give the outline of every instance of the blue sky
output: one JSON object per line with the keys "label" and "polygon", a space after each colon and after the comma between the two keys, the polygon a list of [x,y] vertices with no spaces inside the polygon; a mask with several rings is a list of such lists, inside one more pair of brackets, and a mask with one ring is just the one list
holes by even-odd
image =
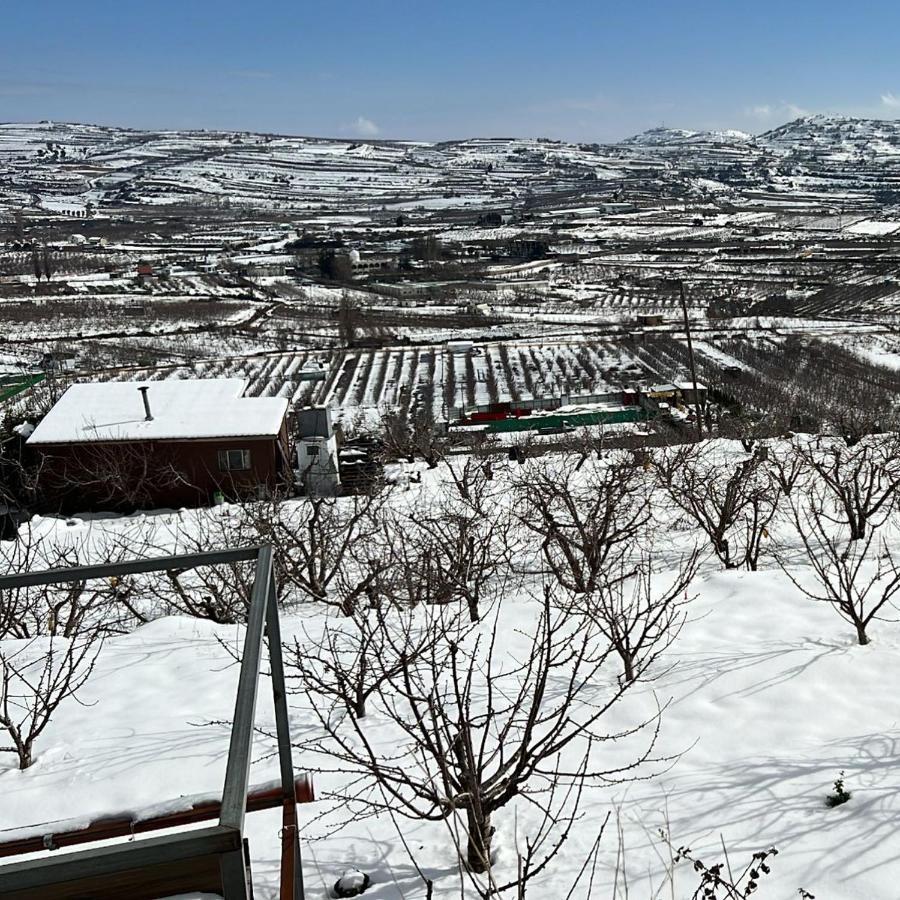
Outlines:
{"label": "blue sky", "polygon": [[691,128],[737,128],[758,132],[810,111],[900,118],[900,2],[721,0],[717,2],[650,2],[591,0],[455,0],[451,2],[276,0],[104,0],[5,2],[0,17],[0,121],[66,120],[154,128],[228,128],[315,135],[437,139],[474,136],[540,136],[589,141],[615,140],[657,124]]}

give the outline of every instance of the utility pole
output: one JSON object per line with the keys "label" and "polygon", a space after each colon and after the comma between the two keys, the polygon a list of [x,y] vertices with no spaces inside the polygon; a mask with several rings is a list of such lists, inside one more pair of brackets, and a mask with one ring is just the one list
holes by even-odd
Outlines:
{"label": "utility pole", "polygon": [[685,290],[683,280],[679,278],[678,283],[681,304],[688,351],[694,397],[696,423],[698,440],[703,440],[703,433],[702,410],[697,385],[696,369],[687,307]]}
{"label": "utility pole", "polygon": [[434,344],[434,352],[440,363],[440,370],[438,380],[440,387],[440,392],[442,400],[442,416],[447,421],[449,415],[444,380],[444,357],[446,350],[445,346],[441,344]]}

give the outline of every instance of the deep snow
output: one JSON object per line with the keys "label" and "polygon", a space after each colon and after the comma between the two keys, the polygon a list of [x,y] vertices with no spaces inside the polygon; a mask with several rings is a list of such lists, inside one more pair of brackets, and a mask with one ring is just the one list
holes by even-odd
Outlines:
{"label": "deep snow", "polygon": [[[900,862],[891,840],[900,811],[900,770],[895,763],[899,730],[893,673],[900,668],[900,623],[875,622],[870,646],[856,646],[852,629],[829,608],[809,601],[769,559],[762,572],[720,571],[708,561],[694,587],[688,620],[653,681],[640,685],[611,716],[605,730],[627,727],[660,704],[664,707],[657,755],[677,758],[641,769],[650,779],[592,788],[585,793],[584,817],[533,896],[563,897],[607,814],[613,813],[602,842],[594,898],[624,898],[622,879],[613,891],[619,842],[614,821],[619,816],[630,897],[691,897],[697,882],[687,863],[678,867],[674,894],[664,880],[668,852],[656,831],[666,827],[675,846],[686,844],[707,863],[720,858],[723,840],[734,868],[742,868],[753,851],[777,845],[779,853],[757,896],[788,899],[802,886],[820,898],[888,900],[897,897]],[[80,703],[64,702],[37,745],[35,766],[23,773],[13,769],[13,758],[0,756],[0,839],[38,830],[31,825],[150,807],[186,795],[215,794],[221,787],[228,736],[226,726],[209,723],[230,718],[237,668],[221,643],[238,648],[242,628],[168,616],[106,643]],[[309,897],[323,897],[341,874],[353,866],[372,876],[366,896],[386,900],[424,896],[422,884],[389,818],[355,819],[334,830],[342,811],[326,794],[341,787],[339,776],[321,774],[315,781],[320,800],[300,808],[306,883]],[[460,896],[457,858],[445,824],[410,822],[397,818],[418,866],[435,881],[435,897]],[[247,819],[258,899],[274,898],[277,890],[280,815],[277,811],[249,815]],[[527,588],[505,598],[499,620],[510,655],[522,645],[535,620],[535,602]],[[44,518],[38,525],[46,533],[130,532],[168,518],[164,515],[65,523]],[[527,830],[530,814],[522,804],[515,819],[512,806],[496,814],[498,867],[514,865],[514,829]],[[331,615],[309,605],[284,617],[284,640],[320,633]],[[259,736],[251,783],[278,777],[269,739]],[[297,696],[291,711],[295,737],[307,737],[318,726]],[[841,770],[853,799],[839,808],[827,809],[824,799]],[[666,529],[666,552],[687,548],[698,535],[680,526]],[[264,678],[257,712],[261,726],[272,725],[271,699]],[[626,757],[634,745],[600,747],[603,763]],[[391,731],[373,716],[371,738],[390,747]],[[297,770],[316,766],[319,760],[296,753]],[[410,491],[435,489],[434,473]],[[589,897],[583,882],[572,897]],[[671,527],[678,522],[662,507]]]}

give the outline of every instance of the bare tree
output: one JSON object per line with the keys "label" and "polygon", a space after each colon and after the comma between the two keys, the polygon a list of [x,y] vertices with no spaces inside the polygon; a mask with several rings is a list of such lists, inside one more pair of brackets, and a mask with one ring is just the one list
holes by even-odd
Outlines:
{"label": "bare tree", "polygon": [[829,604],[845,619],[853,625],[859,645],[869,644],[869,629],[872,622],[881,618],[886,608],[893,608],[893,601],[900,588],[900,570],[883,538],[877,538],[877,530],[870,526],[863,537],[853,538],[847,523],[836,523],[827,511],[830,500],[828,488],[819,483],[811,483],[801,497],[791,496],[791,507],[793,522],[805,552],[806,561],[814,576],[815,587],[808,586],[807,580],[798,575],[786,548],[780,549],[777,558],[782,569],[795,586],[810,599]]}
{"label": "bare tree", "polygon": [[[537,821],[529,826],[526,833],[520,837],[518,822],[514,841],[516,861],[515,874],[500,879],[494,867],[494,861],[490,859],[486,872],[479,873],[469,864],[463,870],[478,897],[487,900],[507,891],[514,892],[517,900],[525,900],[532,882],[546,869],[562,848],[576,827],[580,833],[591,826],[586,822],[581,802],[587,779],[568,779],[552,782],[546,796],[535,806],[539,811]],[[593,840],[565,893],[565,884],[559,886],[558,896],[571,900],[578,895],[589,900],[593,893],[600,844],[610,817],[608,812],[597,828]],[[458,821],[452,818],[444,820],[461,860],[466,857],[465,838],[459,834]],[[587,871],[589,874],[580,890],[588,893],[576,893]],[[540,884],[538,888],[542,895],[546,895],[546,887]]]}
{"label": "bare tree", "polygon": [[356,606],[349,616],[327,620],[322,633],[313,635],[305,628],[302,642],[295,638],[292,647],[286,648],[285,666],[296,673],[288,676],[323,698],[328,698],[356,719],[366,718],[369,700],[392,678],[400,676],[404,668],[415,663],[422,656],[429,641],[436,640],[437,632],[417,628],[417,617],[409,611],[378,603],[368,607]]}
{"label": "bare tree", "polygon": [[436,468],[445,455],[447,440],[445,431],[435,419],[429,406],[419,405],[406,415],[400,410],[389,410],[382,413],[381,422],[381,433],[388,458],[403,459],[411,463],[418,457],[424,460],[430,468]]}
{"label": "bare tree", "polygon": [[643,676],[677,637],[686,618],[686,607],[689,601],[688,589],[697,569],[699,554],[696,550],[676,565],[666,564],[665,571],[674,571],[674,577],[660,588],[658,583],[661,572],[655,569],[649,556],[643,556],[632,564],[622,564],[599,583],[597,591],[591,595],[575,595],[570,606],[590,619],[616,652],[622,663],[624,680],[629,683]]}
{"label": "bare tree", "polygon": [[654,463],[660,481],[676,506],[686,514],[707,536],[713,551],[727,570],[744,566],[752,570],[756,569],[770,525],[777,511],[780,492],[776,481],[771,478],[760,453],[735,463],[728,463],[721,456],[722,448],[715,445],[684,445],[673,451],[657,454]]}
{"label": "bare tree", "polygon": [[43,267],[41,255],[36,245],[33,245],[31,252],[31,256],[32,268],[36,283],[39,283],[43,272]]}
{"label": "bare tree", "polygon": [[873,435],[896,428],[896,418],[887,406],[868,407],[854,403],[851,398],[847,398],[847,403],[841,406],[834,416],[832,424],[848,448],[856,446],[868,436]]}
{"label": "bare tree", "polygon": [[0,646],[0,734],[5,733],[10,744],[0,747],[0,752],[15,752],[20,770],[33,764],[35,740],[42,734],[59,705],[69,697],[75,698],[92,673],[100,649],[101,635],[99,628],[87,627],[71,638],[52,637],[32,639],[26,642]]}
{"label": "bare tree", "polygon": [[718,432],[721,437],[739,440],[743,449],[747,453],[751,453],[761,439],[778,432],[783,424],[776,415],[770,412],[765,415],[754,414],[744,411],[739,411],[720,418]]}
{"label": "bare tree", "polygon": [[[306,688],[326,737],[315,744],[331,761],[328,768],[354,777],[343,797],[352,809],[375,811],[388,810],[409,818],[459,823],[464,833],[465,863],[471,872],[485,876],[494,892],[510,887],[494,883],[492,848],[495,815],[519,796],[541,811],[564,785],[625,777],[650,757],[654,739],[631,761],[614,768],[600,765],[591,750],[596,744],[639,733],[648,721],[608,734],[601,725],[627,690],[628,683],[611,684],[605,672],[612,651],[589,621],[557,610],[547,590],[527,634],[517,633],[524,647],[511,658],[508,646],[514,635],[505,630],[498,616],[484,635],[442,607],[420,607],[428,629],[438,628],[439,639],[427,641],[425,653],[387,675],[372,701],[380,720],[394,728],[397,736],[391,751],[374,744],[365,721],[348,714],[342,703],[329,708],[321,703],[314,684]],[[546,862],[536,861],[532,871],[539,871]]]}
{"label": "bare tree", "polygon": [[[43,636],[73,638],[86,628],[95,628],[103,634],[125,633],[138,623],[146,620],[135,605],[136,582],[129,578],[113,578],[75,581],[0,591],[0,638],[30,639]],[[34,570],[74,567],[88,562],[109,563],[140,553],[136,544],[103,539],[96,535],[89,541],[60,541],[56,536],[40,535],[29,525],[20,529],[17,541],[0,542],[0,574],[19,574]]]}
{"label": "bare tree", "polygon": [[859,540],[865,537],[868,529],[877,527],[895,507],[897,491],[900,486],[900,449],[897,437],[893,436],[873,436],[850,448],[831,445],[823,448],[820,441],[795,444],[796,452],[811,474],[827,488],[832,502],[823,506],[822,514],[837,516],[849,526],[851,540]]}
{"label": "bare tree", "polygon": [[[165,613],[191,616],[222,624],[244,623],[249,609],[253,580],[253,564],[246,561],[206,566],[172,569],[142,577],[141,584],[144,590],[159,601]],[[178,520],[154,536],[153,555],[176,554],[191,554],[258,544],[260,540],[249,513],[240,506],[197,511],[187,528]]]}
{"label": "bare tree", "polygon": [[502,486],[496,487],[484,466],[471,456],[464,461],[448,460],[449,483],[436,498],[426,494],[409,504],[384,525],[389,558],[388,575],[382,582],[382,590],[397,605],[413,605],[421,602],[438,604],[463,603],[472,622],[478,621],[486,607],[510,587],[514,575],[510,563],[517,544],[514,525],[506,500],[508,495]]}
{"label": "bare tree", "polygon": [[342,615],[350,616],[358,604],[363,603],[375,592],[378,581],[387,564],[382,548],[382,510],[387,494],[382,491],[373,491],[347,497],[320,497],[282,503],[257,504],[250,510],[258,539],[275,546],[275,562],[283,601],[291,591],[295,597],[325,603],[337,607]]}
{"label": "bare tree", "polygon": [[48,248],[44,245],[41,252],[41,262],[44,276],[49,283],[56,268],[56,261]]}
{"label": "bare tree", "polygon": [[630,454],[617,452],[589,469],[581,469],[581,463],[569,455],[529,466],[518,482],[524,500],[518,514],[522,524],[539,537],[543,558],[557,582],[570,593],[590,595],[598,590],[608,571],[631,549],[650,521],[650,510],[643,471]]}
{"label": "bare tree", "polygon": [[799,484],[804,482],[809,473],[808,468],[801,453],[796,452],[796,448],[792,443],[786,446],[777,444],[770,447],[770,468],[772,475],[785,497],[790,497],[795,487]]}
{"label": "bare tree", "polygon": [[358,305],[349,292],[342,291],[338,309],[338,337],[342,346],[353,347],[356,340],[359,314]]}
{"label": "bare tree", "polygon": [[[273,500],[199,511],[192,517],[190,527],[184,528],[179,521],[156,534],[150,543],[156,553],[191,553],[268,543],[273,546],[280,604],[289,605],[308,599],[336,607],[344,615],[351,615],[358,604],[367,605],[369,598],[375,596],[378,575],[385,567],[380,541],[382,494],[374,493],[342,498],[318,498],[289,501]],[[227,624],[245,621],[253,583],[252,565],[244,562],[172,570],[144,578],[144,589],[161,602],[165,610]]]}
{"label": "bare tree", "polygon": [[[563,452],[576,454],[578,458],[577,468],[582,468],[592,456],[600,459],[609,454],[608,439],[606,427],[602,423],[592,426],[583,426],[562,435],[559,440]],[[635,450],[632,452],[632,459],[635,465],[643,465],[645,460],[649,460],[649,454]]]}

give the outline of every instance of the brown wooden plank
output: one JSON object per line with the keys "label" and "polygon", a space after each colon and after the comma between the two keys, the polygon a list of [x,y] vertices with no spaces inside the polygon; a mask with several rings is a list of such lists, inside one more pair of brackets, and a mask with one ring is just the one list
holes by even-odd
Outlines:
{"label": "brown wooden plank", "polygon": [[[187,809],[145,819],[135,819],[128,817],[108,817],[95,820],[83,828],[43,834],[0,843],[0,858],[8,857],[129,836],[163,829],[183,827],[190,824],[217,819],[220,813],[221,805],[219,801],[195,803]],[[280,786],[263,789],[252,789],[247,798],[247,812],[276,808],[282,805],[283,800],[282,791]],[[313,801],[312,781],[305,775],[295,780],[295,799],[300,803]]]}
{"label": "brown wooden plank", "polygon": [[60,884],[48,885],[11,892],[4,891],[0,881],[0,899],[5,900],[127,900],[151,900],[196,891],[221,895],[223,890],[219,870],[219,855],[198,857],[106,875],[86,877]]}

